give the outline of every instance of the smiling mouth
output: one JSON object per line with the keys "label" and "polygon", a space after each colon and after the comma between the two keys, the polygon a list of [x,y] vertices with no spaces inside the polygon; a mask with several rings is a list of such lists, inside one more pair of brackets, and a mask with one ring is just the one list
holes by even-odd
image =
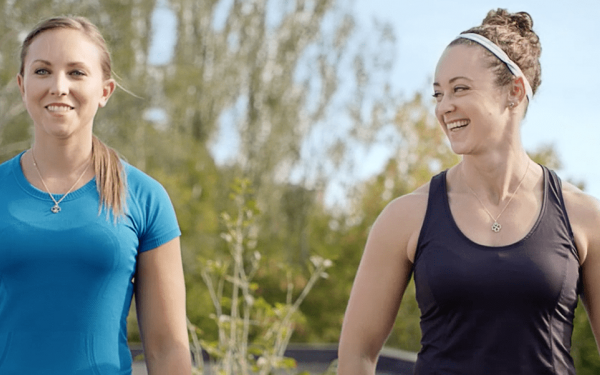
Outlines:
{"label": "smiling mouth", "polygon": [[468,120],[457,120],[459,121],[454,121],[446,124],[449,131],[457,131],[469,125],[470,121]]}
{"label": "smiling mouth", "polygon": [[74,109],[75,108],[70,106],[64,105],[49,105],[45,107],[45,108],[51,112],[60,113],[64,113]]}

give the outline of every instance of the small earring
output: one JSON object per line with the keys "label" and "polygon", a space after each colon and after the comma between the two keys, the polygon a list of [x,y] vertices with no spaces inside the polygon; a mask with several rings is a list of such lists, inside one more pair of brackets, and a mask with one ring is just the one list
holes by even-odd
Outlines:
{"label": "small earring", "polygon": [[509,102],[509,107],[512,108],[514,107],[515,103],[513,102]]}

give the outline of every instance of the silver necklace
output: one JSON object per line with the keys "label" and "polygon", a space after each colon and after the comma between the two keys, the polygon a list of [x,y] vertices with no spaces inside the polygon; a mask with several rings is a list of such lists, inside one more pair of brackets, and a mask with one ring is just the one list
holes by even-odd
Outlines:
{"label": "silver necklace", "polygon": [[494,222],[491,227],[491,230],[496,233],[500,231],[502,227],[498,222],[498,220],[503,213],[511,202],[514,197],[522,184],[527,174],[529,168],[530,162],[528,161],[526,170],[517,187],[514,191],[512,195],[498,216],[494,218],[494,217],[487,209],[481,200],[469,185],[466,180],[463,169],[461,164],[461,174],[465,183],[471,192],[477,199],[486,212]]}
{"label": "silver necklace", "polygon": [[48,194],[54,203],[54,206],[50,209],[52,213],[58,213],[62,210],[59,205],[78,183],[87,171],[91,163],[88,162],[86,167],[79,177],[67,192],[57,201],[49,190],[42,176],[38,167],[36,159],[34,153],[33,148],[31,148],[31,152],[33,160],[33,164],[42,183]]}

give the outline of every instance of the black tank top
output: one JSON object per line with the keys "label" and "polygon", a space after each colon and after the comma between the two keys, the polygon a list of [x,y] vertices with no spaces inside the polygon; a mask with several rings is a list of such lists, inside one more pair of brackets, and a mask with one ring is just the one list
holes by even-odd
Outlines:
{"label": "black tank top", "polygon": [[562,195],[560,179],[544,166],[544,192],[541,212],[533,228],[522,240],[510,245],[498,247],[483,246],[470,240],[460,231],[451,214],[447,195],[445,171],[431,179],[426,215],[417,245],[414,268],[417,301],[421,312],[422,347],[419,353],[414,374],[423,375],[557,375],[576,374],[570,352],[574,313],[577,304],[580,285],[580,272],[579,259]]}

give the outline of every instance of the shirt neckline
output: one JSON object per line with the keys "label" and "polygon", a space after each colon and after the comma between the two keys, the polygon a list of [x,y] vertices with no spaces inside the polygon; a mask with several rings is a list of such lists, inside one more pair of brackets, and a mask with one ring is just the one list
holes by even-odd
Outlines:
{"label": "shirt neckline", "polygon": [[[53,203],[48,192],[39,189],[31,184],[24,174],[21,165],[21,159],[26,151],[23,151],[12,159],[11,164],[12,162],[11,169],[13,174],[18,184],[21,188],[23,190],[34,198],[42,200],[48,200],[51,205]],[[94,175],[92,179],[76,190],[70,192],[62,201],[63,202],[72,201],[86,194],[91,190],[96,188],[96,179]],[[52,194],[57,201],[61,199],[64,194]]]}
{"label": "shirt neckline", "polygon": [[527,234],[522,238],[510,244],[498,246],[491,246],[478,243],[467,236],[460,230],[452,214],[449,203],[446,178],[447,170],[443,172],[442,180],[444,208],[454,230],[467,241],[471,244],[480,248],[494,250],[509,249],[517,246],[521,244],[534,234],[535,231],[538,227],[546,211],[548,191],[548,172],[544,166],[540,165],[543,171],[543,189],[542,206],[534,224]]}

